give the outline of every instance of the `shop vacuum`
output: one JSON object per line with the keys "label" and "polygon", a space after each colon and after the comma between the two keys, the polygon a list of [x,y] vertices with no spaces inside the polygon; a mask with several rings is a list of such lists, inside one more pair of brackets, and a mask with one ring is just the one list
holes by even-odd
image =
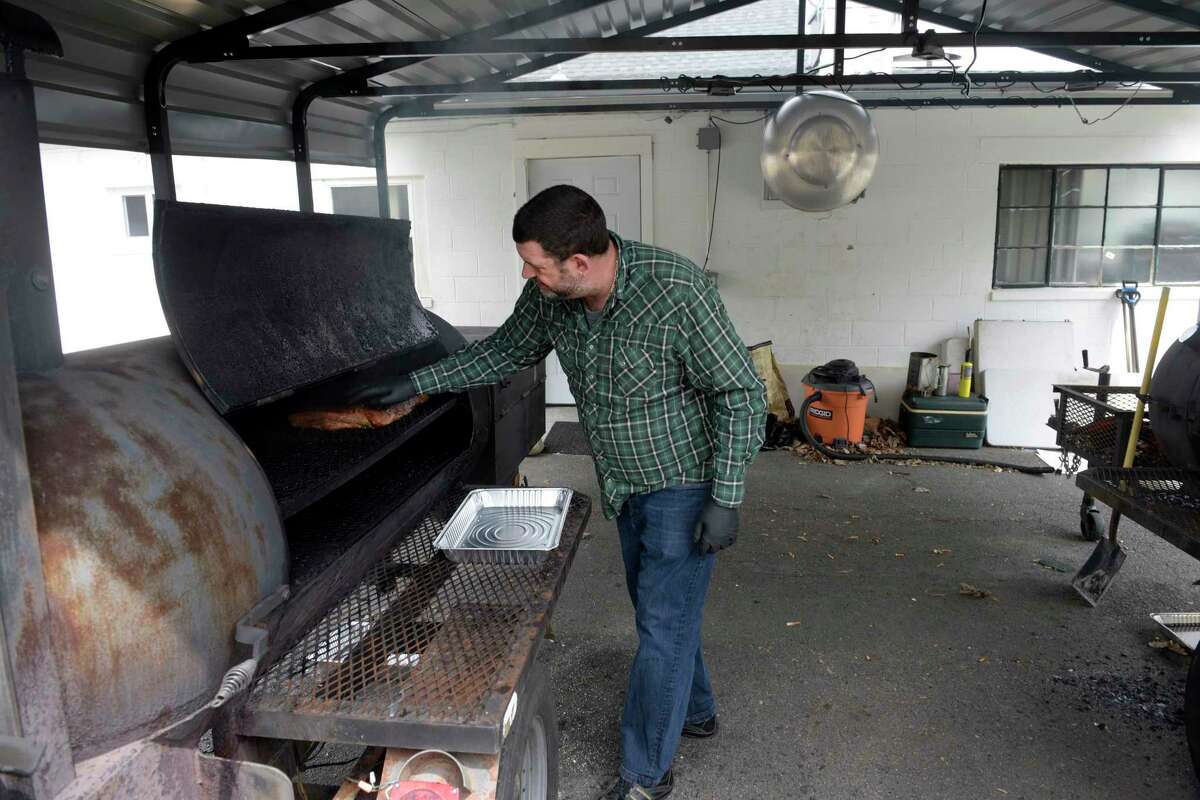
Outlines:
{"label": "shop vacuum", "polygon": [[810,370],[802,380],[805,396],[801,412],[801,424],[817,442],[838,447],[856,445],[862,441],[869,398],[876,393],[871,381],[861,374],[854,362],[846,359],[836,359]]}

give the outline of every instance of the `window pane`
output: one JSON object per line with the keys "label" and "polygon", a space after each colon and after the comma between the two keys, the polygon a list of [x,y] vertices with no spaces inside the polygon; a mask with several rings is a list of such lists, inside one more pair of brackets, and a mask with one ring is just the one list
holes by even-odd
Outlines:
{"label": "window pane", "polygon": [[1169,169],[1164,171],[1164,185],[1163,206],[1176,206],[1187,205],[1200,206],[1200,169]]}
{"label": "window pane", "polygon": [[1164,208],[1162,212],[1162,219],[1159,243],[1167,245],[1200,245],[1200,208]]}
{"label": "window pane", "polygon": [[1160,170],[1156,169],[1111,169],[1110,173],[1107,205],[1112,206],[1156,206],[1158,199],[1158,186]]}
{"label": "window pane", "polygon": [[1065,207],[1090,206],[1103,206],[1105,202],[1107,170],[1103,169],[1062,168],[1057,172],[1055,205]]}
{"label": "window pane", "polygon": [[997,243],[999,247],[1024,246],[1038,246],[1047,244],[1049,224],[1049,209],[1001,209],[998,215],[998,232]]}
{"label": "window pane", "polygon": [[375,217],[379,215],[378,193],[375,186],[348,186],[344,187],[331,187],[333,213],[337,214],[354,215]]}
{"label": "window pane", "polygon": [[146,199],[145,195],[128,195],[123,197],[126,222],[127,235],[132,237],[149,236],[149,229]]}
{"label": "window pane", "polygon": [[1094,286],[1100,284],[1101,274],[1101,248],[1055,248],[1051,253],[1050,284],[1058,286]]}
{"label": "window pane", "polygon": [[1103,243],[1103,235],[1104,213],[1103,209],[1068,209],[1054,211],[1054,231],[1053,244],[1058,245],[1091,245],[1098,246]]}
{"label": "window pane", "polygon": [[1002,249],[997,251],[996,264],[996,286],[1012,285],[1045,284],[1045,276],[1047,251],[1044,247],[1035,249]]}
{"label": "window pane", "polygon": [[1129,281],[1149,282],[1154,248],[1107,248],[1103,249],[1102,268],[1102,282],[1114,284]]}
{"label": "window pane", "polygon": [[1037,206],[1045,207],[1050,205],[1051,170],[1045,169],[1002,169],[1000,175],[1000,194],[999,203],[1000,207]]}
{"label": "window pane", "polygon": [[1104,237],[1105,245],[1116,247],[1144,245],[1154,245],[1157,211],[1152,209],[1108,209]]}
{"label": "window pane", "polygon": [[1191,283],[1200,282],[1200,247],[1160,247],[1158,251],[1158,263],[1156,275],[1156,283]]}

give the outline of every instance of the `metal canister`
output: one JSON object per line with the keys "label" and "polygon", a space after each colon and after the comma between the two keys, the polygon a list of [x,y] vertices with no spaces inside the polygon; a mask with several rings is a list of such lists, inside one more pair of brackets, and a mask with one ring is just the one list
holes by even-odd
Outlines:
{"label": "metal canister", "polygon": [[973,369],[973,364],[969,361],[963,361],[961,367],[961,372],[958,392],[958,396],[962,398],[966,398],[971,396]]}
{"label": "metal canister", "polygon": [[949,365],[945,364],[938,364],[937,386],[935,392],[936,396],[946,396],[948,391],[949,379]]}

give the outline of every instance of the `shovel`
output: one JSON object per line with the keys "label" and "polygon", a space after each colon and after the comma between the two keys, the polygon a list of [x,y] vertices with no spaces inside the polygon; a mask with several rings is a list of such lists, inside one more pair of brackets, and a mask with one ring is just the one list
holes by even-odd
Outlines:
{"label": "shovel", "polygon": [[[1094,551],[1072,580],[1072,586],[1093,608],[1097,605],[1124,563],[1126,556],[1118,540],[1118,528],[1121,514],[1113,508],[1108,525],[1107,536],[1099,541]],[[1129,469],[1133,464],[1140,435],[1144,410],[1144,399],[1150,391],[1151,375],[1155,361],[1170,291],[1169,287],[1163,287],[1146,364],[1122,465],[1123,469]]]}

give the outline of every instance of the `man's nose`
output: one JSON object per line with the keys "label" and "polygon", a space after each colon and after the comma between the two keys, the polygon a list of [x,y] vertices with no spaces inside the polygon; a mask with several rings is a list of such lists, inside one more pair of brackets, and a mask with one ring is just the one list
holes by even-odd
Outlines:
{"label": "man's nose", "polygon": [[527,280],[531,279],[535,276],[535,272],[531,266],[527,264],[523,264],[522,268],[521,273],[522,278]]}

